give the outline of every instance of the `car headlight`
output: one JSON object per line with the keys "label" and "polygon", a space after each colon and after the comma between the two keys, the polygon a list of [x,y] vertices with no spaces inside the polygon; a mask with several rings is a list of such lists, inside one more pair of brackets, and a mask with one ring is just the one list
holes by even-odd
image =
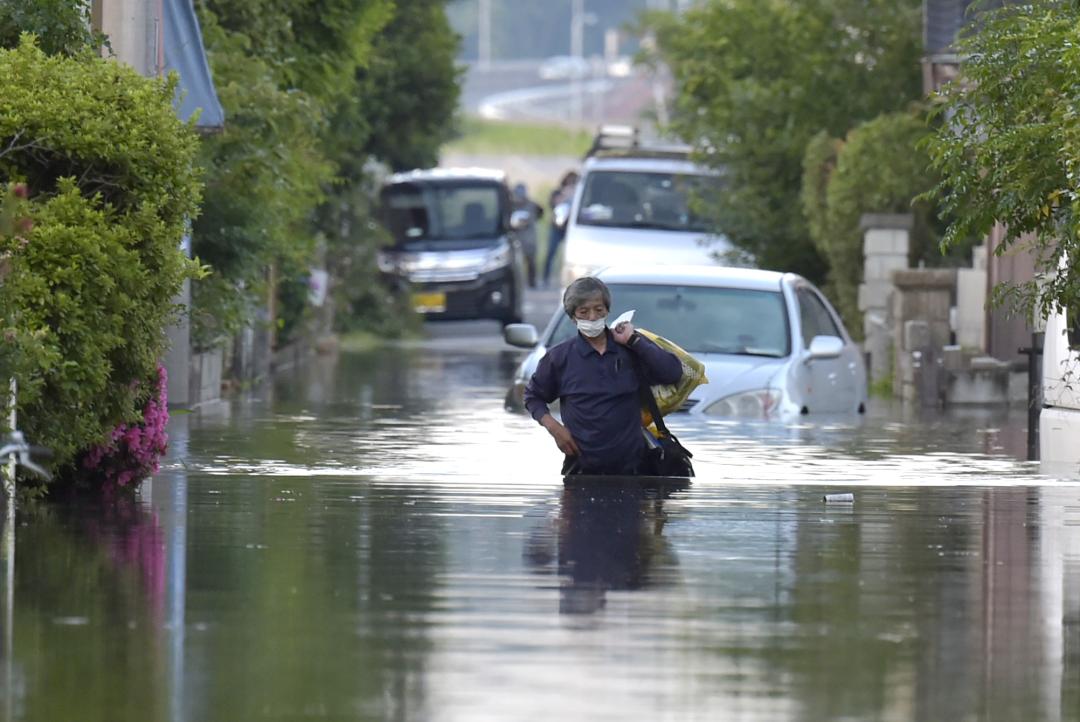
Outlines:
{"label": "car headlight", "polygon": [[509,244],[504,244],[499,246],[487,255],[482,262],[478,273],[485,273],[497,270],[510,264],[511,258],[511,252]]}
{"label": "car headlight", "polygon": [[705,408],[704,413],[708,415],[733,418],[754,419],[768,419],[777,415],[782,399],[782,392],[777,389],[761,389],[734,394],[723,398]]}

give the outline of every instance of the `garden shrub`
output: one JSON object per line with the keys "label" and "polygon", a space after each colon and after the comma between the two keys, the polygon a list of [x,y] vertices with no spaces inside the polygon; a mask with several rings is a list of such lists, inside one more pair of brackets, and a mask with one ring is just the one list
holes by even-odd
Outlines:
{"label": "garden shrub", "polygon": [[4,282],[5,325],[32,339],[33,363],[25,363],[19,377],[19,426],[31,440],[54,449],[54,469],[71,478],[78,453],[108,441],[117,425],[139,422],[157,375],[157,363],[165,348],[164,328],[175,316],[172,301],[184,280],[198,269],[179,249],[186,224],[198,208],[200,186],[194,161],[198,140],[192,123],[178,121],[172,106],[176,81],[142,77],[125,65],[86,54],[75,57],[48,56],[26,35],[17,49],[0,52],[0,181],[21,181],[29,187],[28,212],[35,225],[18,248],[13,236],[0,237],[0,254],[11,253],[10,270]]}
{"label": "garden shrub", "polygon": [[159,461],[166,451],[168,438],[166,428],[168,420],[167,395],[167,371],[159,364],[154,382],[147,386],[148,397],[143,407],[140,420],[121,424],[112,431],[107,441],[97,445],[81,455],[78,465],[82,484],[111,491],[130,487],[158,471]]}
{"label": "garden shrub", "polygon": [[941,265],[942,259],[936,245],[940,234],[933,204],[913,199],[936,184],[928,155],[918,143],[930,133],[925,121],[921,116],[906,112],[882,115],[854,128],[842,143],[821,135],[808,145],[804,163],[802,204],[815,245],[829,262],[827,290],[852,333],[861,337],[862,323],[857,304],[858,287],[863,278],[863,232],[860,228],[861,215],[869,213],[913,213],[916,222],[911,236],[910,259],[914,264]]}

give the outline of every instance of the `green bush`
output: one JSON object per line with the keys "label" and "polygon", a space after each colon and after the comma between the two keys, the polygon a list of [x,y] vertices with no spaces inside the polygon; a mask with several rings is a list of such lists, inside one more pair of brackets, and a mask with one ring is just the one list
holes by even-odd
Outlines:
{"label": "green bush", "polygon": [[913,213],[916,221],[911,238],[910,260],[916,265],[921,262],[934,266],[944,263],[936,245],[940,234],[933,205],[913,198],[934,186],[936,182],[927,154],[918,143],[930,133],[924,119],[911,113],[883,114],[852,129],[843,143],[819,134],[809,145],[804,160],[802,204],[816,248],[829,262],[827,290],[851,331],[861,336],[862,321],[857,306],[857,291],[863,277],[863,233],[860,227],[860,217],[867,213]]}
{"label": "green bush", "polygon": [[30,190],[28,211],[34,225],[23,246],[12,235],[0,239],[0,254],[10,253],[10,271],[4,283],[4,326],[32,340],[20,368],[19,425],[31,439],[55,449],[54,467],[68,471],[77,453],[106,439],[118,424],[137,420],[165,344],[164,329],[175,313],[171,300],[196,267],[178,248],[187,223],[198,208],[200,186],[194,160],[198,140],[193,127],[178,120],[172,108],[176,81],[144,78],[127,66],[86,54],[73,58],[47,55],[26,35],[17,49],[0,52],[0,181],[24,181]]}
{"label": "green bush", "polygon": [[194,254],[213,271],[193,286],[192,342],[199,351],[216,347],[258,316],[257,309],[267,301],[267,271],[271,265],[307,265],[315,245],[309,221],[323,198],[322,186],[331,179],[333,169],[319,147],[319,129],[325,125],[322,108],[307,93],[279,88],[272,65],[249,55],[249,42],[239,33],[227,32],[205,8],[201,18],[219,96],[229,120],[223,132],[203,139],[199,158],[206,171],[206,199],[200,218],[192,225]]}
{"label": "green bush", "polygon": [[1023,3],[980,3],[978,20],[958,43],[957,51],[964,59],[959,80],[944,86],[935,98],[934,116],[939,125],[926,146],[942,182],[927,195],[938,200],[950,222],[942,244],[948,249],[963,247],[997,227],[1003,236],[992,247],[997,256],[1019,254],[1033,260],[1034,270],[1026,279],[996,282],[989,300],[993,306],[1003,305],[1009,313],[1025,319],[1044,318],[1059,309],[1080,309],[1080,196],[1076,184],[1080,173],[1080,115],[1077,111],[1076,79],[1080,71],[1080,4],[1055,0],[1035,0]]}
{"label": "green bush", "polygon": [[92,29],[90,4],[82,0],[25,0],[21,2],[0,2],[0,47],[9,48],[17,47],[23,32],[34,33],[41,48],[48,54],[76,55],[88,48],[108,47],[107,37]]}
{"label": "green bush", "polygon": [[[409,284],[390,280],[379,273],[376,259],[379,249],[392,243],[392,238],[382,225],[374,221],[377,192],[375,179],[359,181],[352,186],[350,195],[340,195],[342,203],[322,206],[321,225],[339,228],[338,233],[328,235],[327,266],[332,278],[330,296],[334,309],[334,330],[347,333],[361,331],[385,338],[406,336],[419,330],[423,319],[411,308]],[[361,224],[357,219],[369,219]]]}

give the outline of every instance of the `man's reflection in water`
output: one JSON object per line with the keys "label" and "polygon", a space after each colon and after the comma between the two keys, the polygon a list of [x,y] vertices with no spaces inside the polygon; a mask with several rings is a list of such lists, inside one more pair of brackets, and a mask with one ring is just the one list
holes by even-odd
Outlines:
{"label": "man's reflection in water", "polygon": [[629,479],[624,486],[614,480],[594,483],[589,482],[568,484],[563,491],[557,516],[532,530],[525,547],[525,560],[539,571],[549,571],[557,559],[557,573],[564,578],[560,596],[560,614],[590,614],[605,606],[607,590],[634,590],[663,583],[667,575],[662,573],[678,564],[673,552],[662,533],[667,518],[662,501],[679,487],[645,488]]}

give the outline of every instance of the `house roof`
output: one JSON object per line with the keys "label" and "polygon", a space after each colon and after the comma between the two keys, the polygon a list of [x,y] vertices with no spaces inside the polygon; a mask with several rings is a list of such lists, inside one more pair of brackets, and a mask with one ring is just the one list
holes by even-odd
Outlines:
{"label": "house roof", "polygon": [[930,56],[952,53],[952,46],[958,34],[966,23],[968,7],[976,0],[924,0],[924,43],[926,54]]}
{"label": "house roof", "polygon": [[930,57],[954,54],[954,42],[963,29],[970,24],[977,13],[986,10],[999,8],[1016,0],[924,0],[923,4],[924,46],[926,55]]}
{"label": "house roof", "polygon": [[175,103],[177,115],[183,120],[187,120],[197,111],[201,111],[195,125],[201,130],[214,130],[224,127],[224,112],[216,94],[198,23],[191,0],[164,0],[164,53],[166,70],[177,72],[179,79],[178,96]]}

